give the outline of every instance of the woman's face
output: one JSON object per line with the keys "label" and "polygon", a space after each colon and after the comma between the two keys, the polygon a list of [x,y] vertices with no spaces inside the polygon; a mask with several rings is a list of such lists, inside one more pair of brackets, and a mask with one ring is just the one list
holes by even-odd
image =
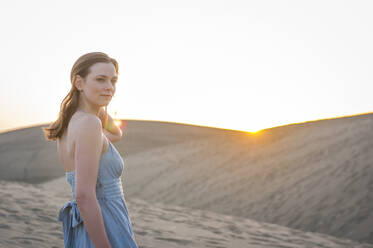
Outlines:
{"label": "woman's face", "polygon": [[108,105],[112,98],[115,92],[116,87],[117,77],[116,71],[114,65],[111,63],[98,62],[100,63],[93,64],[90,68],[90,73],[86,77],[85,82],[81,84],[79,90],[83,89],[82,93],[85,97],[85,100],[92,104],[100,106],[104,106]]}

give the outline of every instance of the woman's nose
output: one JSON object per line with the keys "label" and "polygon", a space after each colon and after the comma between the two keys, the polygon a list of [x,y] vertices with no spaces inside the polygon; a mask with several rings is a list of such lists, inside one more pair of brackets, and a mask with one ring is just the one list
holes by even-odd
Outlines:
{"label": "woman's nose", "polygon": [[114,87],[110,81],[106,86],[106,90],[114,90]]}

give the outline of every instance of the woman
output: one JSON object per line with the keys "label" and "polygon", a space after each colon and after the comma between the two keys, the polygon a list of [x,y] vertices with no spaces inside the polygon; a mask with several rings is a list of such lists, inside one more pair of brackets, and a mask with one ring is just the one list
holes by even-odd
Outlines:
{"label": "woman", "polygon": [[98,248],[137,247],[123,192],[121,177],[123,170],[123,161],[120,155],[112,143],[121,139],[122,132],[114,123],[112,118],[107,114],[107,107],[115,93],[118,71],[118,64],[116,60],[101,52],[93,52],[81,56],[73,65],[70,76],[72,86],[70,91],[62,102],[58,119],[47,128],[43,128],[47,140],[57,141],[58,154],[65,171],[66,179],[71,186],[73,199],[62,207],[59,213],[58,219],[63,222],[64,241],[65,247],[94,247]]}

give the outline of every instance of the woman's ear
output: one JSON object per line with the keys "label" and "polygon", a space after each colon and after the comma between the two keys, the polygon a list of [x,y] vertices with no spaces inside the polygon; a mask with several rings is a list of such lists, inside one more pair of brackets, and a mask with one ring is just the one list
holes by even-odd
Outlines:
{"label": "woman's ear", "polygon": [[76,87],[78,91],[82,91],[83,89],[83,79],[80,75],[76,75],[75,78],[75,87]]}

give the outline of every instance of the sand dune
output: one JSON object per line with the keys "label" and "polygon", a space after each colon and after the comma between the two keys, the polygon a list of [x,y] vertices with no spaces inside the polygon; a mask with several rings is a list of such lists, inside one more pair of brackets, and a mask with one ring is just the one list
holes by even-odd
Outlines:
{"label": "sand dune", "polygon": [[[321,234],[301,231],[267,223],[262,223],[239,217],[228,216],[207,211],[157,203],[151,204],[140,199],[132,198],[126,200],[130,213],[136,239],[140,247],[198,247],[285,247],[300,247],[322,247],[326,248],[343,247],[369,248],[373,245],[361,244],[349,240],[345,240]],[[65,186],[65,181],[61,178],[42,184],[30,184],[19,182],[0,181],[0,215],[1,219],[0,230],[0,247],[63,247],[63,241],[60,223],[56,222],[57,209],[70,197],[70,190]]]}
{"label": "sand dune", "polygon": [[[267,129],[255,134],[237,131],[161,122],[139,121],[129,121],[122,140],[115,145],[125,161],[125,170],[122,179],[127,202],[133,219],[136,239],[145,247],[373,247],[369,245],[359,246],[356,242],[373,244],[373,203],[371,193],[373,186],[373,131],[373,114],[303,123]],[[57,210],[72,197],[69,186],[65,181],[63,168],[58,162],[55,142],[44,142],[40,126],[0,134],[0,179],[4,179],[0,192],[1,242],[12,242],[16,244],[29,243],[30,247],[44,247],[44,236],[37,240],[19,238],[34,224],[41,230],[47,221],[44,235],[50,238],[57,247],[61,247],[62,231],[56,220]],[[23,182],[33,183],[31,188]],[[7,212],[11,208],[19,212]],[[29,194],[36,194],[31,200]],[[23,208],[29,209],[24,214]]]}
{"label": "sand dune", "polygon": [[125,159],[130,177],[124,176],[124,184],[127,189],[129,197],[137,197],[152,202],[157,202],[207,210],[228,215],[240,216],[258,221],[273,223],[305,231],[317,232],[373,244],[373,203],[371,194],[373,187],[373,115],[362,115],[353,117],[312,122],[269,129],[255,135],[244,133],[225,133],[218,130],[216,135],[155,148],[135,155],[128,155]]}

